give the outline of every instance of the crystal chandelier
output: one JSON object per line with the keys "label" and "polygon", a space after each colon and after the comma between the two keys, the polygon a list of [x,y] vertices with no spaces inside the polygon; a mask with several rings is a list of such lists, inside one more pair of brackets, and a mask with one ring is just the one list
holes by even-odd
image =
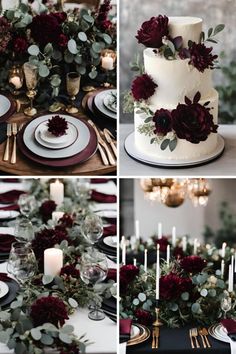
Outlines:
{"label": "crystal chandelier", "polygon": [[182,205],[188,197],[192,202],[195,207],[200,206],[207,206],[209,196],[211,192],[210,186],[208,181],[204,178],[184,179],[162,178],[149,178],[147,179],[141,179],[140,182],[141,187],[144,192],[145,198],[152,201],[156,201],[173,208]]}

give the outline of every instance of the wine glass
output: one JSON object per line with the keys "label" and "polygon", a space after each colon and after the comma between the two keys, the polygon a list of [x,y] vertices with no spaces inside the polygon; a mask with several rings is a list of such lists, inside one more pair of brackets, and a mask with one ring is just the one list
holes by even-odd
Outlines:
{"label": "wine glass", "polygon": [[76,196],[79,198],[80,204],[82,204],[86,203],[90,196],[90,183],[88,179],[80,178],[73,181],[73,188]]}
{"label": "wine glass", "polygon": [[27,246],[29,245],[25,242],[14,242],[11,247],[11,248],[7,265],[7,271],[11,274],[18,280],[21,285],[25,285],[28,281],[30,281],[35,274],[37,270],[37,263],[35,255],[32,249]]}
{"label": "wine glass", "polygon": [[27,116],[34,116],[37,112],[36,108],[34,107],[33,106],[33,100],[37,93],[35,89],[37,85],[38,68],[37,66],[30,63],[31,62],[26,62],[25,64],[24,62],[23,68],[25,76],[26,85],[28,90],[26,94],[27,96],[30,100],[30,106],[25,109],[24,112]]}
{"label": "wine glass", "polygon": [[227,312],[231,309],[232,305],[232,301],[230,297],[228,296],[224,297],[223,297],[221,301],[221,308],[223,312],[224,310],[224,318],[227,318]]}
{"label": "wine glass", "polygon": [[93,245],[100,239],[103,234],[103,223],[101,217],[95,214],[90,214],[88,215],[87,215],[81,225],[81,230],[82,234],[88,242],[92,245],[92,249],[93,249]]}
{"label": "wine glass", "polygon": [[31,242],[34,238],[34,229],[32,224],[30,220],[28,219],[21,219],[17,221],[15,225],[15,232],[14,234],[17,241],[22,242],[26,242],[31,243]]}
{"label": "wine glass", "polygon": [[66,109],[67,112],[70,113],[77,113],[79,108],[75,107],[74,102],[76,100],[76,96],[79,92],[80,88],[80,84],[81,76],[76,72],[68,72],[66,78],[66,82],[67,92],[70,97],[71,103]]}
{"label": "wine glass", "polygon": [[18,200],[18,204],[20,209],[21,214],[25,216],[27,218],[29,218],[30,214],[32,211],[32,210],[36,208],[37,204],[35,197],[32,195],[25,194],[21,194]]}
{"label": "wine glass", "polygon": [[[105,280],[108,272],[108,264],[105,255],[97,251],[93,252],[84,253],[81,258],[80,263],[80,276],[83,282],[94,287],[96,283],[97,284]],[[88,317],[93,320],[101,320],[106,317],[101,309],[101,305],[98,301],[94,300],[94,308],[89,312]]]}

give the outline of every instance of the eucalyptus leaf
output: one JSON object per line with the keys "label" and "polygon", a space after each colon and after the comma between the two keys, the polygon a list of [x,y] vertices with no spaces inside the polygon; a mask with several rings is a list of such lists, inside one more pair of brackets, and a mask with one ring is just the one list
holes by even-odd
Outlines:
{"label": "eucalyptus leaf", "polygon": [[38,66],[39,62],[39,60],[37,56],[30,56],[29,58],[29,62],[34,65]]}
{"label": "eucalyptus leaf", "polygon": [[72,298],[69,298],[68,300],[68,304],[69,303],[71,307],[76,308],[78,307],[78,304],[76,300]]}
{"label": "eucalyptus leaf", "polygon": [[141,302],[145,302],[146,300],[146,295],[143,293],[139,293],[138,298]]}
{"label": "eucalyptus leaf", "polygon": [[48,56],[52,56],[53,51],[53,47],[51,43],[49,43],[45,46],[44,50],[44,54]]}
{"label": "eucalyptus leaf", "polygon": [[42,334],[38,328],[32,328],[30,332],[33,339],[37,341],[41,339],[42,335]]}
{"label": "eucalyptus leaf", "polygon": [[18,342],[17,344],[16,342],[15,353],[16,354],[23,354],[25,353],[27,349],[24,343],[22,342]]}
{"label": "eucalyptus leaf", "polygon": [[43,77],[47,77],[50,73],[49,69],[48,69],[47,65],[40,63],[39,67],[39,71],[37,72],[39,72],[39,76],[45,78]]}
{"label": "eucalyptus leaf", "polygon": [[213,32],[213,28],[209,28],[208,33],[208,37],[212,37],[211,36]]}
{"label": "eucalyptus leaf", "polygon": [[63,342],[67,344],[73,343],[72,342],[72,340],[70,336],[67,335],[69,334],[63,333],[62,331],[60,332],[59,333],[59,339]]}
{"label": "eucalyptus leaf", "polygon": [[49,346],[53,344],[54,343],[54,339],[48,334],[43,333],[40,340],[42,344]]}
{"label": "eucalyptus leaf", "polygon": [[207,289],[202,289],[200,293],[201,296],[206,297],[208,293]]}
{"label": "eucalyptus leaf", "polygon": [[220,32],[224,30],[225,26],[224,24],[220,24],[216,26],[214,30],[214,36]]}
{"label": "eucalyptus leaf", "polygon": [[82,65],[78,65],[77,68],[78,73],[82,75],[84,75],[86,72],[86,67]]}
{"label": "eucalyptus leaf", "polygon": [[177,138],[175,137],[174,139],[170,141],[169,146],[171,152],[174,151],[177,145]]}
{"label": "eucalyptus leaf", "polygon": [[69,334],[73,333],[74,329],[75,328],[71,325],[65,325],[61,328],[61,332],[68,334]]}
{"label": "eucalyptus leaf", "polygon": [[100,53],[102,48],[99,42],[95,42],[92,44],[92,48],[94,52],[99,53]]}
{"label": "eucalyptus leaf", "polygon": [[153,117],[149,117],[145,119],[144,122],[147,123],[151,122],[153,119]]}
{"label": "eucalyptus leaf", "polygon": [[187,292],[183,292],[181,295],[182,300],[187,301],[189,300],[189,293]]}
{"label": "eucalyptus leaf", "polygon": [[72,63],[74,59],[74,55],[67,50],[66,49],[64,56],[65,62],[69,64],[70,64]]}
{"label": "eucalyptus leaf", "polygon": [[36,45],[31,45],[28,49],[28,53],[31,55],[36,56],[38,55],[40,51],[38,46]]}
{"label": "eucalyptus leaf", "polygon": [[106,44],[110,45],[112,43],[112,39],[108,34],[104,33],[103,36],[103,38]]}
{"label": "eucalyptus leaf", "polygon": [[217,41],[211,38],[209,38],[205,41],[210,42],[216,44],[217,44]]}
{"label": "eucalyptus leaf", "polygon": [[11,21],[14,19],[15,11],[13,10],[7,10],[5,13],[6,18]]}
{"label": "eucalyptus leaf", "polygon": [[138,304],[139,306],[139,299],[135,298],[133,301],[133,305],[137,306]]}
{"label": "eucalyptus leaf", "polygon": [[152,138],[150,141],[150,144],[153,144],[155,142],[156,138]]}
{"label": "eucalyptus leaf", "polygon": [[175,311],[179,310],[177,309],[179,308],[177,303],[173,303],[170,305],[170,309],[175,312]]}
{"label": "eucalyptus leaf", "polygon": [[79,37],[80,41],[85,42],[87,41],[87,36],[85,32],[79,32],[78,35],[78,39]]}
{"label": "eucalyptus leaf", "polygon": [[162,143],[161,144],[160,148],[162,149],[160,150],[165,150],[168,146],[170,142],[170,139],[164,139]]}
{"label": "eucalyptus leaf", "polygon": [[5,331],[0,331],[0,342],[3,343],[7,343],[9,339],[9,334]]}
{"label": "eucalyptus leaf", "polygon": [[198,303],[193,303],[191,307],[192,312],[194,313],[198,313],[200,309],[200,304]]}
{"label": "eucalyptus leaf", "polygon": [[97,76],[98,72],[95,70],[91,71],[89,74],[89,76],[91,79],[95,79]]}
{"label": "eucalyptus leaf", "polygon": [[43,285],[46,285],[51,283],[54,279],[54,277],[50,275],[43,275],[42,280]]}
{"label": "eucalyptus leaf", "polygon": [[52,55],[52,58],[56,60],[57,61],[61,61],[62,59],[62,54],[59,50],[55,50],[54,48]]}
{"label": "eucalyptus leaf", "polygon": [[67,46],[70,53],[72,54],[76,54],[78,53],[77,44],[75,40],[74,39],[70,39],[68,42]]}
{"label": "eucalyptus leaf", "polygon": [[78,53],[79,54],[76,54],[75,58],[74,56],[74,61],[78,64],[82,64],[82,55]]}
{"label": "eucalyptus leaf", "polygon": [[84,16],[83,14],[83,19],[92,24],[94,23],[94,18],[92,16],[85,14]]}

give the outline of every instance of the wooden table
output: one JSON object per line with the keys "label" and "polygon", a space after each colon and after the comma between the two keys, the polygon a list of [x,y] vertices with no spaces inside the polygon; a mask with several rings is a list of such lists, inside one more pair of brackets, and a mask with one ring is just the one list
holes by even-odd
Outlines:
{"label": "wooden table", "polygon": [[[10,162],[0,161],[0,171],[11,174],[15,175],[28,176],[33,176],[42,175],[46,176],[57,175],[98,175],[103,175],[113,173],[116,171],[116,166],[107,166],[103,165],[99,152],[96,152],[94,156],[87,161],[83,163],[68,167],[60,168],[52,168],[41,165],[34,162],[25,157],[18,149],[17,152],[17,160],[16,164],[11,164]],[[32,118],[28,118],[22,113],[16,113],[7,121],[11,123],[16,122],[18,124],[26,122]],[[4,153],[5,146],[5,142],[0,145],[0,156],[2,157]],[[77,114],[81,117],[85,119],[89,119],[82,110]],[[12,150],[12,144],[13,140],[11,136],[10,143],[10,153]]]}

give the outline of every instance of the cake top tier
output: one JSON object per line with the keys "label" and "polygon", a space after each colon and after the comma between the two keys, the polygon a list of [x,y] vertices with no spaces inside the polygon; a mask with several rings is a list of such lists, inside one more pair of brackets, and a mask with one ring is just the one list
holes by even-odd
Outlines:
{"label": "cake top tier", "polygon": [[183,38],[183,46],[186,47],[188,46],[188,41],[190,40],[193,42],[199,43],[200,41],[200,37],[202,30],[202,22],[203,22],[201,18],[193,17],[187,17],[182,16],[178,17],[169,17],[169,33],[172,38],[174,38],[180,36]]}

